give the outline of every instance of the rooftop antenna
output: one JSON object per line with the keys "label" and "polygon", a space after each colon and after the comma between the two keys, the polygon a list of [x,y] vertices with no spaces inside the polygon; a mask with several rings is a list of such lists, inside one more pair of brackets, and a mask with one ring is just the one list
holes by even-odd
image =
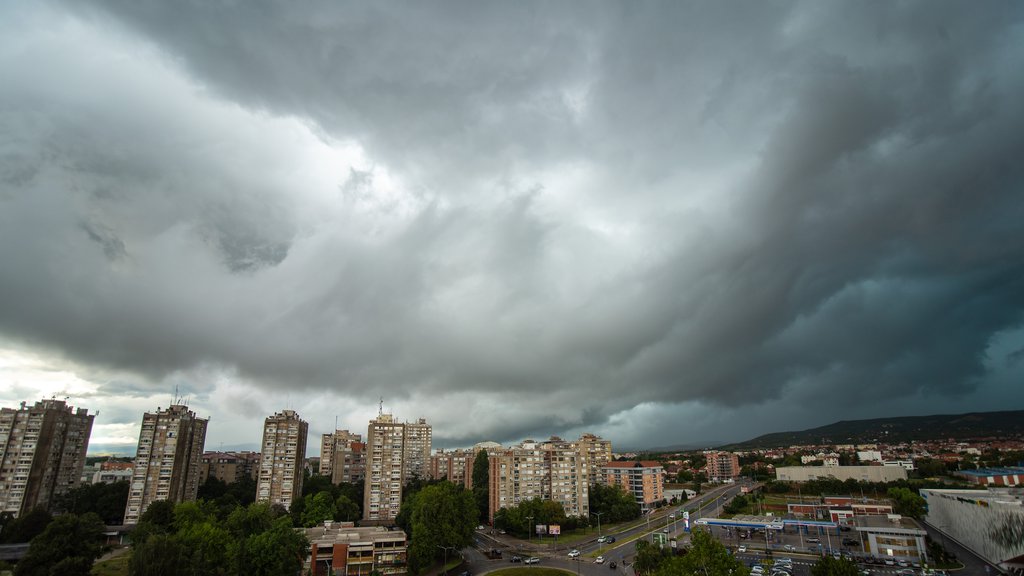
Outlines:
{"label": "rooftop antenna", "polygon": [[336,414],[335,419],[335,428],[334,426],[335,433],[338,429],[338,417]]}
{"label": "rooftop antenna", "polygon": [[380,397],[379,408],[378,416],[382,416],[383,412],[383,399],[384,398]]}

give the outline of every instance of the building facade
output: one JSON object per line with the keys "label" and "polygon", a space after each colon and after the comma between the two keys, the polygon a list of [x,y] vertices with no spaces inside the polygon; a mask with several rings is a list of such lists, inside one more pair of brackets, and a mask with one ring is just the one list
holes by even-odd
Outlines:
{"label": "building facade", "polygon": [[1009,467],[1005,468],[987,468],[972,470],[963,470],[954,473],[956,475],[967,480],[971,483],[983,486],[1017,486],[1024,485],[1024,467]]}
{"label": "building facade", "polygon": [[706,464],[705,468],[708,479],[712,481],[720,481],[728,479],[735,478],[740,476],[740,468],[738,456],[734,453],[719,451],[706,451],[704,454],[706,458]]}
{"label": "building facade", "polygon": [[831,478],[842,480],[854,479],[859,481],[880,482],[890,482],[907,479],[907,470],[901,467],[889,466],[820,466],[800,467],[794,466],[792,467],[779,467],[775,469],[777,480],[784,481],[803,482],[811,480]]}
{"label": "building facade", "polygon": [[603,467],[603,483],[609,486],[619,486],[626,492],[632,495],[645,514],[654,508],[665,498],[663,481],[664,469],[658,462],[650,461],[622,461],[606,463]]}
{"label": "building facade", "polygon": [[60,400],[41,400],[28,408],[24,402],[18,409],[0,408],[0,512],[8,512],[16,516],[24,514],[36,507],[50,508],[56,498],[79,486],[83,471],[86,453],[94,417],[84,408],[75,409]]}
{"label": "building facade", "polygon": [[857,516],[850,519],[850,524],[859,535],[859,541],[863,542],[863,553],[876,557],[924,563],[928,561],[927,548],[925,541],[927,532],[912,518],[891,514],[883,516]]}
{"label": "building facade", "polygon": [[363,482],[365,477],[365,445],[360,434],[355,434],[345,430],[337,430],[333,433],[323,434],[321,441],[321,455],[319,465],[319,474],[331,477],[332,483],[337,484],[343,482],[348,483]]}
{"label": "building facade", "polygon": [[402,530],[389,530],[382,526],[356,527],[351,523],[329,523],[305,530],[306,535],[312,545],[308,566],[302,571],[316,576],[368,576],[375,571],[385,576],[399,576],[407,573],[407,536]]}
{"label": "building facade", "polygon": [[590,442],[566,441],[553,436],[549,441],[539,442],[526,440],[515,447],[489,452],[488,460],[489,476],[489,516],[491,523],[498,509],[519,505],[522,501],[538,498],[560,503],[568,516],[589,517],[589,486],[599,478],[600,472],[591,470],[591,462],[595,461],[593,455],[588,453]]}
{"label": "building facade", "polygon": [[205,452],[202,456],[200,464],[200,484],[205,483],[208,478],[212,477],[229,484],[248,478],[254,480],[258,479],[259,464],[262,454],[258,452],[243,451],[241,452]]}
{"label": "building facade", "polygon": [[263,432],[262,447],[257,484],[256,501],[278,504],[290,509],[294,500],[302,496],[303,475],[308,429],[308,423],[302,420],[294,410],[284,410],[266,418]]}
{"label": "building facade", "polygon": [[[998,488],[985,490],[923,489],[918,492],[927,502],[926,523],[943,534],[945,538],[952,539],[993,565],[1006,572],[1024,573],[1024,540],[1020,536],[1024,526],[1024,492],[1019,489]],[[1008,538],[999,533],[1006,530]]]}
{"label": "building facade", "polygon": [[166,500],[177,503],[196,499],[199,485],[199,468],[205,442],[208,420],[200,418],[185,405],[173,405],[164,410],[159,408],[155,413],[144,413],[125,514],[124,524],[135,524],[153,501]]}
{"label": "building facade", "polygon": [[427,478],[430,464],[431,427],[422,418],[415,423],[400,423],[390,414],[381,413],[369,423],[366,442],[364,498],[364,520],[376,522],[391,522],[397,515],[401,504],[403,485],[414,477]]}

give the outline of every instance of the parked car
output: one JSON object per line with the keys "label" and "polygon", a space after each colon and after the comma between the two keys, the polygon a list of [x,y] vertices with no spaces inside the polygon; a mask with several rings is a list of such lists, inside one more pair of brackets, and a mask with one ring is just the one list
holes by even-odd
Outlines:
{"label": "parked car", "polygon": [[841,543],[845,546],[859,546],[860,543],[857,540],[848,538],[844,538]]}
{"label": "parked car", "polygon": [[806,542],[811,543],[819,543],[821,542],[819,538],[813,537],[812,538],[808,538],[807,537]]}
{"label": "parked car", "polygon": [[571,558],[576,558],[580,556],[580,551],[577,549],[573,549],[568,552],[568,556]]}
{"label": "parked car", "polygon": [[475,528],[478,530],[484,530],[486,529],[484,525],[479,525]]}
{"label": "parked car", "polygon": [[517,563],[522,562],[522,558],[518,555],[514,555],[510,558],[510,562]]}
{"label": "parked car", "polygon": [[792,545],[788,544],[786,544],[785,546],[784,544],[784,549],[788,551],[795,551],[796,549],[796,547]]}
{"label": "parked car", "polygon": [[751,569],[751,574],[757,574],[759,575],[764,574],[764,570],[763,566],[759,565],[754,565]]}
{"label": "parked car", "polygon": [[523,564],[534,564],[539,563],[540,559],[540,558],[531,556],[531,557],[526,558],[523,562],[525,563]]}
{"label": "parked car", "polygon": [[603,556],[599,556],[595,559],[595,563],[599,564],[603,564],[605,560]]}
{"label": "parked car", "polygon": [[905,560],[899,559],[901,560],[897,560],[897,565],[902,568],[909,568],[909,563]]}

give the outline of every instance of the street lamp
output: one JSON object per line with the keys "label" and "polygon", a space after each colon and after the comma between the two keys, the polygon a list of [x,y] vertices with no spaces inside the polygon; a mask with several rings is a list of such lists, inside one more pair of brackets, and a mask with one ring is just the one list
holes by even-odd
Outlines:
{"label": "street lamp", "polygon": [[528,522],[528,542],[529,542],[532,536],[532,531],[533,529],[532,522],[534,518],[533,516],[527,516]]}
{"label": "street lamp", "polygon": [[450,547],[446,546],[436,545],[438,547],[444,549],[444,559],[443,570],[445,575],[447,575],[447,553],[450,548],[454,553],[457,549],[454,547]]}
{"label": "street lamp", "polygon": [[604,512],[594,512],[596,513],[591,513],[591,516],[597,516],[598,522],[599,539],[601,536],[601,529],[600,518],[603,513]]}

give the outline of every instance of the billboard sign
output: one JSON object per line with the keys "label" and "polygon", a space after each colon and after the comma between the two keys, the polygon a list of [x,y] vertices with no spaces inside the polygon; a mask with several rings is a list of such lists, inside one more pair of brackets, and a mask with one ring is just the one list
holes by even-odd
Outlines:
{"label": "billboard sign", "polygon": [[535,526],[535,531],[536,535],[541,536],[546,535],[547,533],[547,525],[539,524]]}
{"label": "billboard sign", "polygon": [[560,525],[550,525],[548,528],[548,534],[553,535],[559,535],[560,533]]}

